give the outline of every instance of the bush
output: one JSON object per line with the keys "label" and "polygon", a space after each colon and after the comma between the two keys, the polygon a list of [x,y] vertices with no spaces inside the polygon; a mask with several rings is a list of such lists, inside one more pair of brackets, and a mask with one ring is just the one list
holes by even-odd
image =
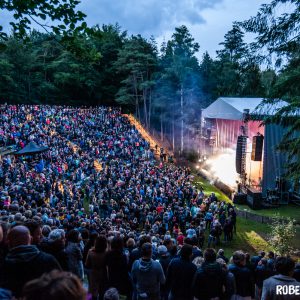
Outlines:
{"label": "bush", "polygon": [[291,239],[292,241],[295,237],[296,233],[295,221],[288,217],[288,221],[283,221],[278,218],[275,218],[273,222],[272,221],[271,233],[269,238],[268,241],[273,248],[276,253],[280,255],[290,255],[293,250],[293,248],[291,244]]}

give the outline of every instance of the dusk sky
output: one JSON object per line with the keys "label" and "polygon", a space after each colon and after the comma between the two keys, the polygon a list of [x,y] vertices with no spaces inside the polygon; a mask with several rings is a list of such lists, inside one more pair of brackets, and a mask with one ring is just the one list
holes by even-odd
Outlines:
{"label": "dusk sky", "polygon": [[[203,52],[207,50],[211,56],[215,56],[215,51],[220,48],[219,43],[223,41],[224,34],[231,29],[232,22],[245,20],[256,14],[261,4],[270,2],[270,0],[83,0],[79,7],[87,16],[86,20],[89,26],[98,24],[119,23],[123,30],[127,30],[129,34],[140,34],[147,38],[152,35],[156,38],[159,46],[164,39],[167,40],[171,37],[175,27],[184,24],[187,26],[195,39],[200,45],[200,52],[197,57],[201,58]],[[6,12],[0,12],[0,22],[6,30],[10,17]],[[251,37],[247,36],[245,41],[250,41]]]}

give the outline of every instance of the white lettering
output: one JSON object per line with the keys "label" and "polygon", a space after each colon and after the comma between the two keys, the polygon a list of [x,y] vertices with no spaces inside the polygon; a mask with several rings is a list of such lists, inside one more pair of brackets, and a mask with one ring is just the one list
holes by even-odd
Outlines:
{"label": "white lettering", "polygon": [[300,286],[288,285],[277,285],[276,288],[276,295],[300,295]]}
{"label": "white lettering", "polygon": [[283,287],[283,295],[288,295],[288,287],[289,286],[285,285]]}
{"label": "white lettering", "polygon": [[283,286],[277,285],[276,288],[276,295],[282,295],[282,292]]}

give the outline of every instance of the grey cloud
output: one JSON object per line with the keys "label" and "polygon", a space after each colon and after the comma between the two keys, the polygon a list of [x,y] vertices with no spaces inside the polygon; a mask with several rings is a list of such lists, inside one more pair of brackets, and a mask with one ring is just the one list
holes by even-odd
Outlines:
{"label": "grey cloud", "polygon": [[119,22],[123,29],[135,34],[140,33],[147,36],[152,35],[159,35],[168,30],[173,30],[175,26],[185,23],[193,24],[193,25],[206,23],[201,14],[204,9],[213,7],[224,0],[81,0],[80,9],[88,15],[87,20],[89,25],[113,23]]}

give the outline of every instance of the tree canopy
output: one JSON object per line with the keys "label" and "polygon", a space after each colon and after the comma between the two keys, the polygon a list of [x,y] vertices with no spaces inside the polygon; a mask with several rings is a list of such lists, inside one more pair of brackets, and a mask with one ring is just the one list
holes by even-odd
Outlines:
{"label": "tree canopy", "polygon": [[[27,33],[30,29],[32,24],[34,23],[38,25],[48,32],[53,32],[57,34],[67,33],[72,34],[74,30],[79,31],[87,28],[86,22],[82,22],[79,26],[77,22],[83,21],[85,16],[81,11],[76,10],[76,6],[81,2],[77,0],[50,0],[46,1],[42,0],[28,0],[24,1],[0,0],[0,10],[6,10],[12,13],[13,20],[10,24],[15,36],[22,38],[26,37]],[[0,23],[0,37],[5,39],[8,37],[6,32],[3,32],[3,27]],[[46,19],[58,22],[58,25],[47,25]]]}
{"label": "tree canopy", "polygon": [[[105,25],[88,28],[84,20],[84,14],[77,10],[78,0],[20,1],[0,0],[0,9],[10,11],[14,19],[11,25],[12,32],[9,36],[0,25],[0,39],[3,46],[0,50],[0,101],[14,103],[42,103],[76,105],[117,104],[123,106],[126,111],[133,112],[147,128],[175,149],[187,150],[194,145],[197,139],[200,108],[206,107],[219,96],[250,97],[265,97],[265,103],[274,104],[280,99],[285,99],[289,105],[277,111],[274,117],[265,119],[265,122],[274,122],[287,127],[287,133],[279,148],[287,153],[289,158],[288,175],[299,182],[300,154],[299,122],[300,96],[300,37],[299,32],[300,2],[296,0],[274,0],[269,4],[262,5],[257,15],[243,22],[233,23],[232,28],[226,33],[215,58],[204,52],[203,57],[199,59],[199,52],[201,41],[196,41],[185,25],[177,27],[169,40],[158,46],[153,38],[147,39],[140,35],[129,36],[119,25]],[[245,43],[244,36],[247,31],[256,36],[255,41],[249,44]],[[43,33],[30,29],[34,22],[44,29]],[[289,4],[291,9],[280,14],[280,7]],[[49,20],[53,25],[47,26]]]}
{"label": "tree canopy", "polygon": [[[296,184],[299,184],[300,176],[299,168],[300,168],[300,105],[300,2],[295,0],[273,0],[270,4],[266,4],[261,7],[257,15],[242,23],[243,28],[249,32],[256,34],[256,40],[251,44],[251,48],[255,51],[258,59],[267,62],[274,56],[278,70],[278,77],[267,91],[266,99],[263,104],[275,104],[283,98],[289,105],[277,110],[274,116],[265,119],[266,123],[270,122],[280,124],[288,129],[279,147],[280,150],[286,152],[288,157],[287,170],[287,175],[294,179]],[[282,5],[286,5],[290,3],[290,13],[285,12],[278,14]]]}

